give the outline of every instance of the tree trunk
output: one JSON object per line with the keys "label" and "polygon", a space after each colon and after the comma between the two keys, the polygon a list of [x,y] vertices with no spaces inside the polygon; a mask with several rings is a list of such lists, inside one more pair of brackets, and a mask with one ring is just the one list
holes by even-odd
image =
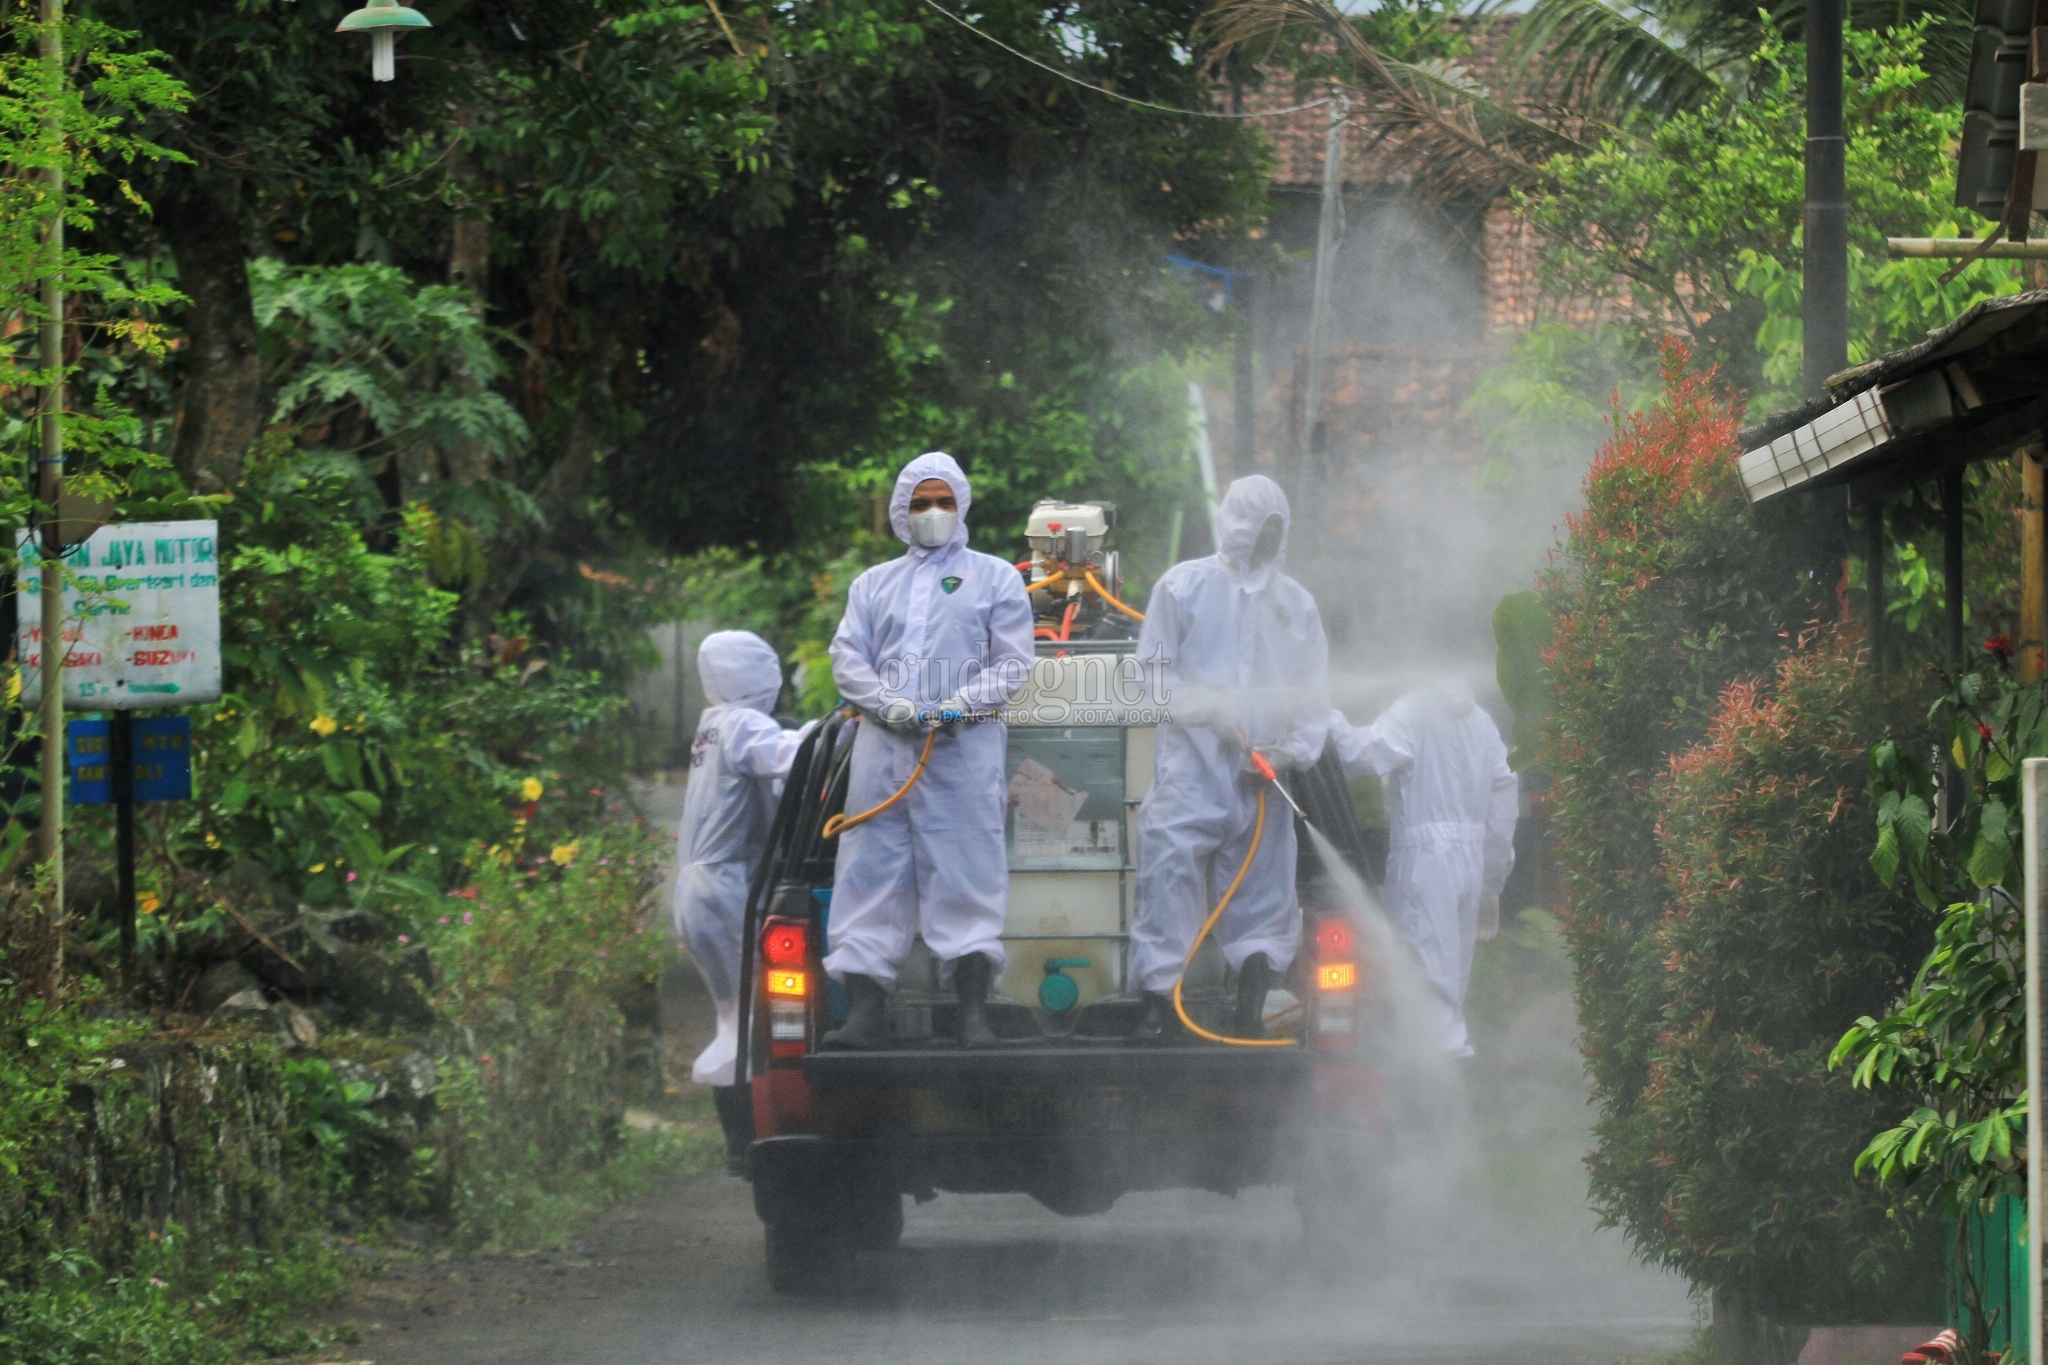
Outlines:
{"label": "tree trunk", "polygon": [[238,481],[243,457],[262,431],[267,412],[242,226],[240,181],[189,173],[156,204],[156,218],[178,265],[180,290],[190,299],[185,312],[186,366],[174,443],[174,463],[189,489],[203,493],[225,491]]}
{"label": "tree trunk", "polygon": [[[458,192],[452,216],[448,272],[449,283],[471,292],[477,317],[484,318],[488,306],[490,217],[483,200],[481,177],[468,143],[468,129],[474,120],[465,112],[458,138],[447,159],[447,177]],[[496,473],[487,449],[479,442],[465,439],[455,442],[446,455],[449,477],[467,486]]]}
{"label": "tree trunk", "polygon": [[1712,1292],[1710,1336],[1716,1358],[1728,1365],[1795,1365],[1811,1331],[1810,1327],[1786,1324],[1754,1311],[1745,1294],[1719,1287]]}
{"label": "tree trunk", "polygon": [[611,403],[613,374],[620,352],[621,337],[630,331],[634,315],[631,306],[614,299],[612,308],[597,308],[597,316],[606,319],[586,351],[576,409],[561,444],[561,452],[533,492],[541,520],[540,529],[514,528],[489,551],[487,573],[464,604],[465,632],[470,638],[481,638],[512,597],[541,543],[572,510],[587,488],[599,460],[605,423]]}

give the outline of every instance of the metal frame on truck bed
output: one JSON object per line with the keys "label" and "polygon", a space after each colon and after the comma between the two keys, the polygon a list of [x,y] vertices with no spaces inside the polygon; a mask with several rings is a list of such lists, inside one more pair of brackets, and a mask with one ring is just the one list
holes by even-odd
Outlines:
{"label": "metal frame on truck bed", "polygon": [[[1334,1251],[1375,1239],[1381,1184],[1377,999],[1349,906],[1304,838],[1298,880],[1304,922],[1301,954],[1268,1008],[1270,1028],[1295,1046],[1244,1048],[1196,1041],[1146,1045],[1133,1037],[1144,1003],[1128,978],[1137,808],[1152,777],[1156,703],[1148,709],[1129,642],[1042,643],[1028,686],[1008,713],[1010,900],[1004,940],[1010,960],[988,1014],[1003,1046],[969,1050],[952,1041],[958,1008],[920,942],[890,998],[890,1050],[819,1052],[818,1041],[846,1006],[823,970],[837,839],[825,837],[826,821],[843,811],[856,717],[839,711],[817,726],[798,753],[752,886],[744,922],[738,1074],[751,1079],[756,1135],[746,1158],[773,1288],[792,1293],[833,1281],[853,1250],[890,1248],[901,1234],[903,1195],[927,1199],[937,1191],[1027,1193],[1063,1215],[1102,1212],[1126,1191],[1185,1187],[1230,1192],[1252,1185],[1293,1185],[1308,1234]],[[1342,771],[1329,751],[1315,767],[1288,777],[1290,794],[1361,878],[1367,857]],[[1204,1027],[1221,1030],[1227,1010],[1221,961],[1206,947],[1187,976],[1186,1009]],[[1276,800],[1267,821],[1294,817]]]}

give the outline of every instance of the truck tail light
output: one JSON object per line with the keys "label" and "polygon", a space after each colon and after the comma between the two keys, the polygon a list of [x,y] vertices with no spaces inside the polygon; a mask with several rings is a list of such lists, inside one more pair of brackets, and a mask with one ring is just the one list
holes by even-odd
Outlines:
{"label": "truck tail light", "polygon": [[1355,927],[1347,919],[1331,915],[1316,920],[1314,938],[1316,952],[1315,983],[1316,987],[1314,1045],[1317,1051],[1342,1052],[1354,1049],[1358,1019],[1357,992],[1360,981]]}
{"label": "truck tail light", "polygon": [[1318,961],[1330,962],[1352,958],[1355,948],[1355,930],[1348,921],[1336,917],[1325,917],[1316,921],[1315,938]]}
{"label": "truck tail light", "polygon": [[778,1061],[799,1061],[807,1051],[810,1023],[809,997],[814,978],[810,956],[810,927],[803,921],[777,918],[768,920],[761,934],[761,951],[764,962],[762,981],[766,996],[771,1059]]}
{"label": "truck tail light", "polygon": [[765,927],[762,936],[762,953],[770,968],[788,968],[801,970],[809,965],[809,929],[807,925],[796,920],[770,919]]}

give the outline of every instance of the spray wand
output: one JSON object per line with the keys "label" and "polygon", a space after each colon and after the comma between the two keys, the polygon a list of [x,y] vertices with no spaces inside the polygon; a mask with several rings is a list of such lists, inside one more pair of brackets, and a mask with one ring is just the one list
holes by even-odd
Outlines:
{"label": "spray wand", "polygon": [[1250,762],[1256,772],[1265,780],[1272,784],[1291,808],[1297,817],[1313,828],[1313,823],[1281,782],[1276,771],[1265,757],[1247,743]]}

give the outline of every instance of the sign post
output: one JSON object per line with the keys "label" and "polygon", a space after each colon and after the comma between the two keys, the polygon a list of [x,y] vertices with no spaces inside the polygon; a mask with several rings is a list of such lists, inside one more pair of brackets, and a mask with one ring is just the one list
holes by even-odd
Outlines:
{"label": "sign post", "polygon": [[[108,720],[73,723],[61,747],[69,754],[73,803],[115,805],[119,925],[124,976],[131,972],[135,935],[134,802],[190,798],[190,721],[182,716],[133,721],[132,711],[213,702],[221,696],[218,529],[213,520],[104,526],[65,557],[70,571],[60,591],[43,598],[41,570],[29,571],[30,532],[23,532],[21,592],[40,599],[40,614],[19,613],[17,646],[25,706],[41,702],[51,619],[55,621],[62,709],[110,712]],[[62,800],[62,786],[47,779],[45,801]]]}

